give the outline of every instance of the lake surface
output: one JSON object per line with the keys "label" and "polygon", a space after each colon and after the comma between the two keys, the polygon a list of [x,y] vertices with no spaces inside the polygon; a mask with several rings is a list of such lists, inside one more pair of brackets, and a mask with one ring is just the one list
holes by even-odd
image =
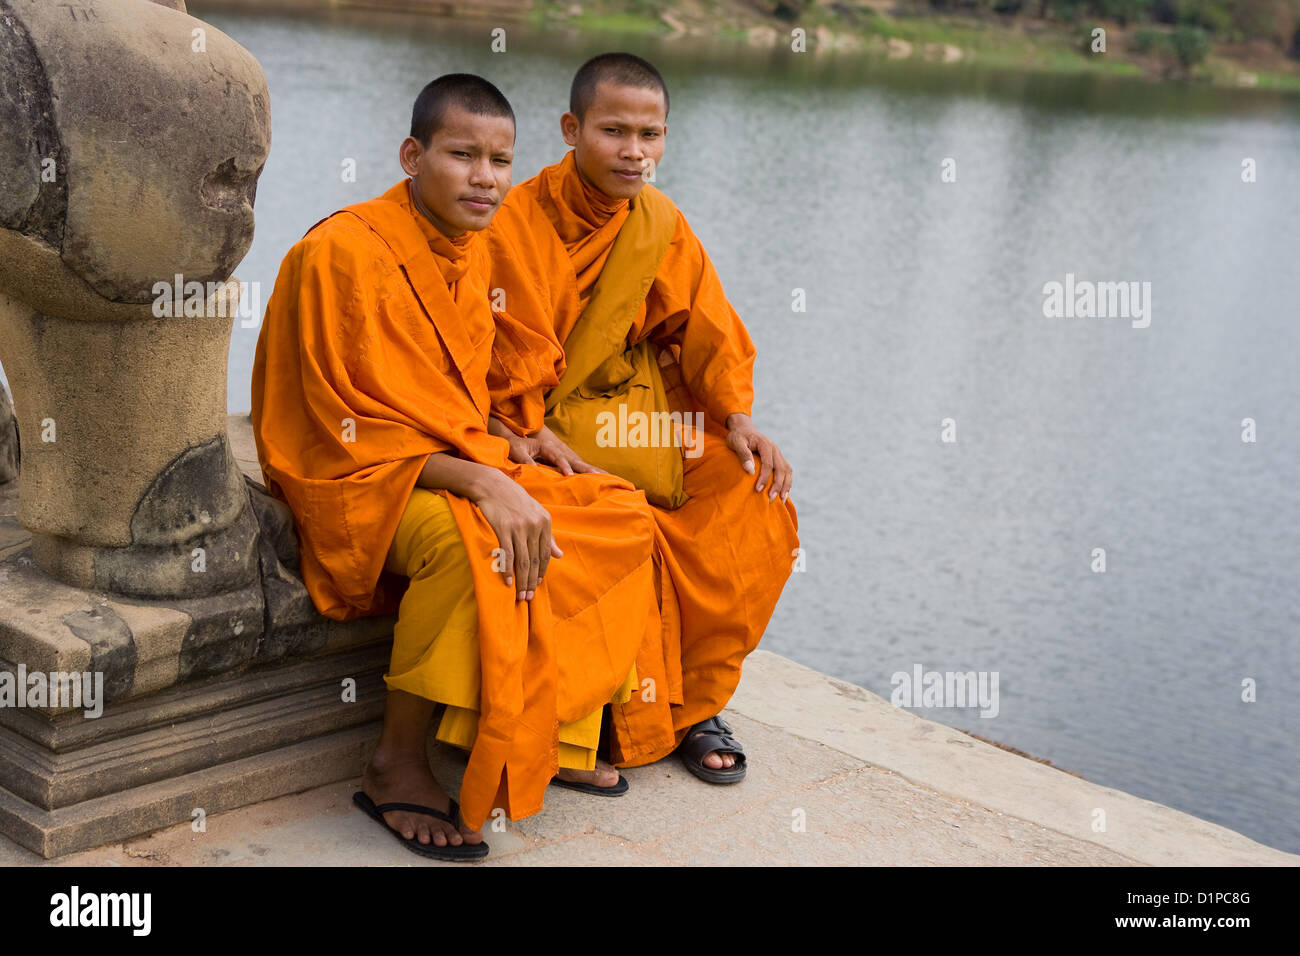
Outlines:
{"label": "lake surface", "polygon": [[[1190,812],[1282,849],[1300,852],[1300,693],[1300,480],[1300,101],[1278,95],[845,60],[825,69],[768,52],[721,56],[706,68],[689,52],[659,54],[673,94],[668,151],[657,178],[699,233],[758,346],[756,419],[794,462],[806,569],[792,577],[762,646],[890,698],[893,673],[923,670],[998,672],[999,713],[921,707],[917,713],[1038,755],[1093,780]],[[378,194],[403,176],[395,158],[419,87],[444,71],[481,72],[502,87],[520,115],[516,181],[563,156],[558,127],[572,71],[588,53],[611,47],[658,53],[644,41],[582,42],[510,29],[507,54],[489,53],[486,25],[464,33],[436,20],[299,19],[210,13],[208,19],[247,47],[265,67],[271,93],[274,145],[257,193],[257,239],[237,275],[261,283],[264,306],[284,252],[315,222],[339,207]],[[1150,282],[1149,327],[1121,318],[1046,318],[1044,283],[1075,280]],[[246,411],[256,330],[236,328],[231,348],[229,408]],[[1242,183],[1242,159],[1255,160],[1258,182]],[[792,289],[805,289],[807,312],[792,312]],[[956,182],[940,181],[944,158],[956,160]],[[1242,419],[1256,421],[1257,441],[1242,442]],[[344,160],[356,160],[357,182],[342,182]],[[941,441],[942,420],[954,420],[956,442]],[[1106,572],[1093,571],[1093,549],[1105,548]],[[1246,680],[1255,681],[1256,701],[1242,701]]]}

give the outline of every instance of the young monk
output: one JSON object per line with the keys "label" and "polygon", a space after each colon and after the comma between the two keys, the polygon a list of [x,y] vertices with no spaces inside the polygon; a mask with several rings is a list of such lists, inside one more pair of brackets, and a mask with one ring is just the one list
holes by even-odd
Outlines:
{"label": "young monk", "polygon": [[[634,663],[639,647],[659,632],[652,560],[654,524],[643,494],[613,475],[567,475],[536,465],[510,463],[508,443],[488,433],[489,394],[486,381],[494,334],[481,235],[510,186],[515,126],[510,105],[494,86],[478,77],[454,73],[434,80],[420,94],[398,157],[407,176],[378,198],[347,207],[315,225],[284,259],[258,340],[253,376],[252,417],[266,487],[290,504],[301,539],[303,580],[320,612],[337,620],[397,611],[382,735],[354,800],[413,851],[443,860],[478,860],[488,852],[479,829],[496,807],[514,819],[536,813],[552,776],[582,790],[627,784],[614,771],[598,772],[595,758],[604,704],[627,700],[637,679]],[[433,777],[425,746],[435,703],[446,704],[437,738],[470,750],[457,805]]]}
{"label": "young monk", "polygon": [[[583,418],[582,403],[610,402],[609,396],[653,387],[650,365],[660,365],[668,409],[704,423],[703,434],[684,433],[681,485],[651,501],[661,538],[658,561],[665,628],[660,641],[637,657],[644,690],[614,710],[611,750],[619,767],[647,763],[677,749],[690,771],[711,783],[736,783],[746,774],[744,750],[718,715],[737,688],[743,661],[760,640],[796,558],[798,521],[789,497],[793,471],[777,446],[751,422],[755,349],[700,241],[672,202],[647,181],[665,153],[669,93],[657,69],[637,56],[610,52],[586,62],[573,79],[569,110],[561,117],[561,133],[571,152],[510,192],[488,233],[499,336],[492,375],[494,431],[509,438],[516,462],[542,458],[578,472],[602,463],[572,448],[574,435],[590,442],[591,417]],[[631,477],[630,471],[658,474],[666,467],[658,449],[620,447],[606,470]],[[562,361],[550,367],[522,344],[530,338],[551,338],[566,351]],[[560,422],[567,423],[569,443],[555,434]]]}

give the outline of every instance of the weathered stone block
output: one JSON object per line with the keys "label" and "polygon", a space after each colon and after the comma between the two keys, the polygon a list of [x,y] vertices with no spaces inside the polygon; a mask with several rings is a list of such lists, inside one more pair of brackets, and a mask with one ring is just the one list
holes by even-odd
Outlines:
{"label": "weathered stone block", "polygon": [[[256,580],[255,522],[224,435],[226,358],[240,285],[227,280],[252,241],[255,186],[269,148],[269,109],[264,77],[254,58],[226,35],[177,9],[143,0],[58,4],[37,0],[2,0],[0,9],[0,216],[0,351],[27,446],[19,520],[35,537],[32,554],[43,569],[68,583],[141,596],[204,596],[246,588]],[[159,307],[193,295],[199,289],[194,313]]]}

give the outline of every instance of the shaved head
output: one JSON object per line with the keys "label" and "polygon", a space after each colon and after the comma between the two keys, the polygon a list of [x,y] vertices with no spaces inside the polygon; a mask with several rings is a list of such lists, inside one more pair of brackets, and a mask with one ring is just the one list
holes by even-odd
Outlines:
{"label": "shaved head", "polygon": [[431,137],[442,127],[448,107],[456,106],[474,115],[507,118],[514,124],[515,118],[509,102],[497,87],[478,75],[459,73],[444,75],[428,83],[419,94],[413,107],[410,135],[427,148]]}
{"label": "shaved head", "polygon": [[663,97],[665,121],[668,113],[669,97],[665,82],[657,69],[647,61],[632,54],[620,52],[612,52],[599,55],[589,60],[580,67],[572,81],[569,110],[581,121],[595,99],[598,83],[605,82],[616,85],[658,91]]}

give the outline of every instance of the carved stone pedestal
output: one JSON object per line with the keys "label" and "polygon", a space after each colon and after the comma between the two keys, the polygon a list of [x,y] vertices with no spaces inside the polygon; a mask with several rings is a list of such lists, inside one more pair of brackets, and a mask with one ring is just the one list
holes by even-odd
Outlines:
{"label": "carved stone pedestal", "polygon": [[101,714],[87,718],[87,698],[72,707],[0,705],[0,833],[47,858],[119,840],[217,812],[358,775],[379,731],[393,617],[372,618],[342,623],[316,613],[297,574],[297,545],[287,509],[249,480],[244,489],[257,522],[257,584],[237,592],[190,599],[141,599],[72,587],[50,577],[36,566],[26,534],[13,517],[17,483],[0,485],[0,675],[56,675],[102,675]]}

